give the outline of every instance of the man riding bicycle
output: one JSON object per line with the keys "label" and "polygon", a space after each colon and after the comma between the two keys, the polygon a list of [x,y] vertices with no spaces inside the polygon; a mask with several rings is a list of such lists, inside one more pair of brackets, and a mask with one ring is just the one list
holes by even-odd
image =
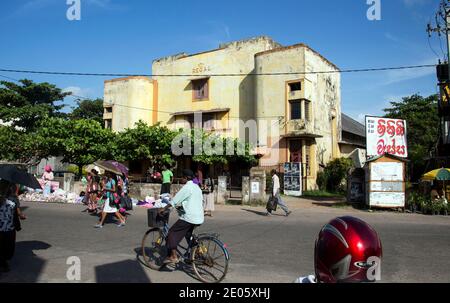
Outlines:
{"label": "man riding bicycle", "polygon": [[167,239],[168,256],[164,261],[165,264],[174,264],[179,262],[176,249],[184,236],[188,242],[191,237],[195,227],[203,224],[204,220],[203,198],[202,191],[199,186],[193,183],[194,174],[190,169],[185,169],[183,172],[183,182],[185,184],[168,205],[164,208],[160,210],[160,214],[166,211],[171,207],[182,208],[179,220],[170,228]]}

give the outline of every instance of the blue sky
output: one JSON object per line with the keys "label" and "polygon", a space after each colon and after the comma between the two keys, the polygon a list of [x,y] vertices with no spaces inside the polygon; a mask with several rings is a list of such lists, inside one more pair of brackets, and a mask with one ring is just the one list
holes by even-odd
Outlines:
{"label": "blue sky", "polygon": [[[220,43],[263,35],[267,35],[285,46],[303,42],[319,52],[342,69],[431,64],[444,57],[446,42],[442,39],[442,51],[439,39],[435,36],[429,41],[434,51],[429,46],[426,25],[437,9],[440,0],[381,0],[381,21],[369,21],[366,16],[369,6],[365,0],[323,0],[233,1],[212,1],[82,0],[81,21],[68,21],[66,17],[68,6],[65,0],[3,0],[0,4],[0,68],[63,71],[69,72],[136,73],[150,74],[153,59],[182,52],[193,53],[217,48]],[[437,92],[435,68],[351,74],[342,74],[342,107],[344,112],[360,121],[365,114],[380,115],[390,101],[399,101],[401,97],[417,93],[428,95]],[[62,88],[66,88],[81,96],[93,98],[103,96],[103,81],[108,78],[12,74],[1,71],[0,75],[19,79],[26,78],[54,83]],[[66,102],[73,102],[73,98],[68,98]]]}

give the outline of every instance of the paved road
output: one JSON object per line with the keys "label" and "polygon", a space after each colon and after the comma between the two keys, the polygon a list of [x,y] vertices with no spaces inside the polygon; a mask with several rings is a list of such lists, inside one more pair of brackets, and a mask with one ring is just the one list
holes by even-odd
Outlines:
{"label": "paved road", "polygon": [[[347,208],[336,208],[314,205],[309,201],[297,199],[288,201],[294,213],[290,217],[278,216],[268,217],[262,216],[263,209],[237,206],[219,206],[214,217],[206,221],[199,231],[217,231],[229,247],[231,255],[230,269],[225,282],[290,282],[300,275],[313,273],[313,248],[315,237],[322,226],[333,217],[343,215],[352,215],[360,217],[374,226],[382,238],[384,253],[382,265],[382,282],[450,282],[450,217],[380,212],[370,213]],[[156,272],[145,267],[138,261],[136,252],[146,228],[146,212],[143,208],[135,210],[125,228],[118,228],[112,222],[99,231],[93,228],[97,218],[81,212],[84,207],[77,205],[22,203],[29,218],[23,225],[23,230],[18,235],[17,252],[11,264],[14,271],[0,276],[0,282],[67,282],[66,273],[69,267],[66,263],[68,256],[78,256],[81,261],[81,282],[197,282],[184,271]]]}

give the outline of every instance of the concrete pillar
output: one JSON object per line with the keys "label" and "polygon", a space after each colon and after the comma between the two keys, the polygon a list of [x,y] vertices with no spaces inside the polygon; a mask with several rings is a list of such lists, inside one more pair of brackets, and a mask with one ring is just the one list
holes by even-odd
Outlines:
{"label": "concrete pillar", "polygon": [[229,194],[227,190],[227,177],[225,176],[219,176],[218,179],[218,187],[217,192],[218,190],[217,199],[217,204],[225,204],[229,197]]}
{"label": "concrete pillar", "polygon": [[250,199],[249,203],[252,205],[263,205],[267,202],[266,199],[266,195],[265,191],[266,187],[266,173],[264,169],[263,168],[259,168],[255,167],[257,168],[252,168],[250,172]]}
{"label": "concrete pillar", "polygon": [[250,201],[250,177],[246,176],[243,176],[242,179],[242,204],[244,205],[248,205]]}

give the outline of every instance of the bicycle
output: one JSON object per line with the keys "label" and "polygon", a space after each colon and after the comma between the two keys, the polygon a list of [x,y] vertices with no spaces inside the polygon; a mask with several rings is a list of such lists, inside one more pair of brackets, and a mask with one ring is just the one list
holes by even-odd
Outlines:
{"label": "bicycle", "polygon": [[[188,242],[188,247],[183,247],[180,242],[177,248],[177,253],[181,258],[181,262],[192,267],[198,279],[203,282],[208,283],[220,283],[225,277],[228,270],[228,265],[230,257],[226,246],[219,238],[219,234],[215,233],[206,233],[196,234],[193,232]],[[149,225],[151,228],[145,234],[142,241],[141,249],[143,258],[146,265],[153,270],[159,270],[165,266],[163,262],[167,256],[168,251],[165,245],[169,230],[169,221],[170,209],[163,215],[158,214],[157,209],[149,209]]]}

